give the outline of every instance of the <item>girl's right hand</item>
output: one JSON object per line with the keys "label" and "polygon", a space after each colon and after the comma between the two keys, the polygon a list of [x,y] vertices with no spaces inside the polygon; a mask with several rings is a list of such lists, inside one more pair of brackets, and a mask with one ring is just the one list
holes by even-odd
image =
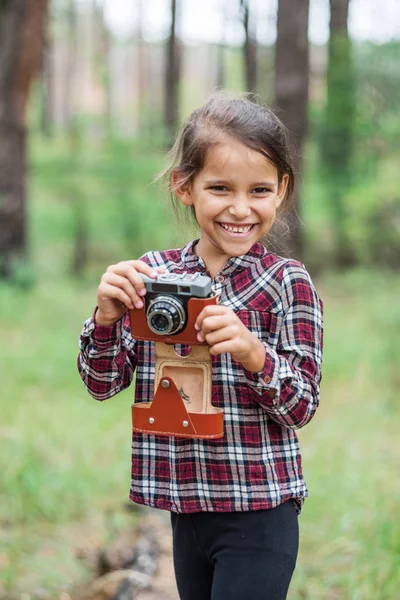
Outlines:
{"label": "girl's right hand", "polygon": [[125,261],[109,266],[101,278],[97,293],[97,305],[98,309],[95,316],[95,320],[98,325],[105,325],[109,326],[113,325],[125,314],[127,310],[135,308],[141,309],[144,304],[142,299],[146,293],[146,289],[140,273],[155,278],[166,270],[163,266],[154,268],[140,260],[132,260],[130,261]]}

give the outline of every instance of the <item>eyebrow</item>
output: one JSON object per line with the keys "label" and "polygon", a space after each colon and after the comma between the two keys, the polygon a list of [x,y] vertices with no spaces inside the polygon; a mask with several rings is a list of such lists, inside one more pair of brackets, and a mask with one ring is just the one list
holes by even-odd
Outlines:
{"label": "eyebrow", "polygon": [[[263,182],[258,182],[252,183],[253,188],[254,187],[272,187],[276,185],[276,182],[272,182],[262,181]],[[208,185],[220,185],[225,184],[230,182],[227,180],[214,179],[216,180],[205,180],[205,184]]]}

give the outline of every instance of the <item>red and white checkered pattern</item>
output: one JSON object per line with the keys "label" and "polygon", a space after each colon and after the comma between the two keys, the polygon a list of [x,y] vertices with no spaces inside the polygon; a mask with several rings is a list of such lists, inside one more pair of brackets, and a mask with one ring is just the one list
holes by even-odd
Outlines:
{"label": "red and white checkered pattern", "polygon": [[[132,432],[132,477],[130,495],[132,501],[182,513],[205,511],[244,511],[272,508],[291,498],[295,499],[300,511],[307,489],[303,478],[296,430],[311,421],[318,405],[322,355],[322,303],[304,266],[296,261],[282,258],[268,251],[260,244],[255,244],[246,255],[231,258],[213,282],[221,302],[236,311],[243,323],[265,343],[266,359],[263,371],[256,373],[248,372],[227,353],[213,358],[212,403],[224,410],[225,437],[215,440],[198,440],[171,438]],[[97,326],[92,317],[86,321],[80,338],[79,371],[87,390],[97,401],[110,398],[129,385],[136,368],[135,402],[151,401],[154,394],[154,343],[137,341],[131,337],[129,319],[127,315],[113,327]],[[194,252],[195,240],[182,249],[147,253],[142,259],[152,266],[164,266],[171,272],[206,273],[205,263]]]}

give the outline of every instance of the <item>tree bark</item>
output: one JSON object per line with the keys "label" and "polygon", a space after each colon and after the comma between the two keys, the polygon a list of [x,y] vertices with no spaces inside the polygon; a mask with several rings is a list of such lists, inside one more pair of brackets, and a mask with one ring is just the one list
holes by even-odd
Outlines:
{"label": "tree bark", "polygon": [[78,15],[75,0],[69,0],[66,6],[67,26],[67,46],[66,67],[64,71],[64,92],[63,96],[64,106],[64,119],[66,131],[71,135],[76,126],[75,109],[75,98],[74,96],[76,72],[76,67],[78,55]]}
{"label": "tree bark", "polygon": [[54,86],[53,82],[54,78],[53,65],[52,43],[48,34],[43,50],[41,70],[41,109],[40,122],[42,134],[49,138],[53,135],[54,121]]}
{"label": "tree bark", "polygon": [[41,62],[48,6],[48,0],[1,0],[0,5],[0,143],[0,277],[11,276],[13,261],[25,259],[27,251],[26,203],[26,111],[30,86],[34,75]]}
{"label": "tree bark", "polygon": [[138,74],[137,83],[138,113],[139,133],[148,136],[150,130],[149,123],[149,115],[148,82],[148,73],[149,69],[148,60],[148,49],[143,37],[144,5],[143,0],[138,0],[138,14],[137,37],[137,70]]}
{"label": "tree bark", "polygon": [[245,70],[246,90],[251,94],[255,94],[257,89],[257,43],[251,25],[249,0],[241,0],[241,5],[243,12],[243,23],[245,32],[244,55]]}
{"label": "tree bark", "polygon": [[176,34],[177,8],[177,0],[171,0],[171,23],[170,34],[167,45],[166,78],[165,124],[167,134],[167,143],[170,144],[175,135],[178,118],[179,94],[180,70],[180,50]]}
{"label": "tree bark", "polygon": [[[279,0],[278,12],[276,50],[275,59],[275,104],[283,112],[279,115],[285,124],[294,135],[296,148],[295,168],[300,178],[302,169],[302,154],[308,129],[309,70],[309,53],[308,32],[309,0],[297,0],[295,10],[292,0]],[[293,199],[293,209],[287,217],[287,221],[291,231],[290,236],[283,244],[283,251],[300,259],[303,253],[303,239],[300,220],[301,211],[299,185]]]}
{"label": "tree bark", "polygon": [[216,71],[216,89],[223,89],[225,84],[225,74],[224,61],[225,47],[223,42],[216,44],[215,52],[217,68]]}
{"label": "tree bark", "polygon": [[112,131],[112,102],[111,83],[110,60],[111,37],[105,17],[105,0],[92,0],[92,19],[93,59],[95,67],[95,73],[101,85],[104,96],[103,103],[103,122],[105,131],[109,136]]}
{"label": "tree bark", "polygon": [[352,151],[352,128],[354,116],[354,82],[350,40],[348,30],[348,22],[349,0],[330,0],[331,17],[330,22],[330,36],[328,48],[327,87],[327,99],[324,132],[321,143],[322,156],[328,184],[334,218],[335,229],[336,261],[341,266],[352,265],[355,261],[354,254],[346,227],[346,214],[345,197],[350,181],[350,163]]}

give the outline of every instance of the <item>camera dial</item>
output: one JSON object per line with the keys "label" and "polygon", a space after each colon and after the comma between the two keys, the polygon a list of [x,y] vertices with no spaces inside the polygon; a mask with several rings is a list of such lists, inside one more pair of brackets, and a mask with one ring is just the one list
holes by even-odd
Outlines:
{"label": "camera dial", "polygon": [[165,282],[171,281],[175,281],[180,278],[179,277],[177,274],[173,273],[167,273],[169,272],[158,275],[158,281],[167,281]]}
{"label": "camera dial", "polygon": [[166,295],[159,295],[150,301],[146,313],[147,323],[152,332],[159,335],[171,335],[179,333],[185,327],[186,318],[186,314],[184,306],[178,298]]}

